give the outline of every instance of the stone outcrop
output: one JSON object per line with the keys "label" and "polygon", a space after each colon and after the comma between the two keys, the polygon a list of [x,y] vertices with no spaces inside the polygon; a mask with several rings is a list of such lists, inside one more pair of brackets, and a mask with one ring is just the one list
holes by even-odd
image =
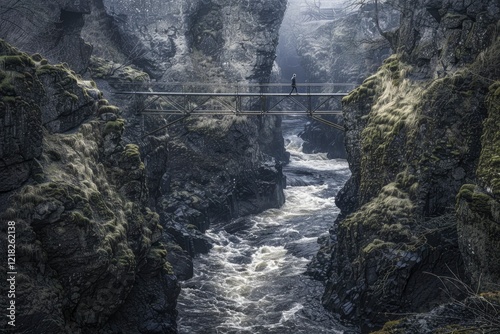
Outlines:
{"label": "stone outcrop", "polygon": [[[167,81],[198,82],[216,85],[221,82],[265,82],[269,80],[277,42],[278,30],[285,7],[285,1],[241,3],[236,4],[223,1],[204,2],[200,1],[159,3],[151,2],[145,5],[140,2],[125,5],[122,1],[96,1],[91,2],[92,10],[83,31],[83,36],[94,42],[94,55],[90,64],[90,74],[104,90],[127,88],[129,84],[147,89],[150,78]],[[279,119],[271,117],[261,120],[229,117],[219,118],[191,118],[138,140],[146,167],[147,187],[150,193],[149,205],[159,213],[169,241],[177,243],[189,254],[208,251],[211,243],[203,234],[211,223],[227,222],[234,218],[281,205],[284,200],[282,191],[284,182],[279,161],[286,161]],[[165,117],[137,117],[136,111],[144,108],[161,107],[163,102],[154,104],[151,99],[126,98],[111,101],[122,107],[127,124],[123,136],[131,142],[169,123]],[[105,33],[98,36],[103,27],[107,27]]]}
{"label": "stone outcrop", "polygon": [[[390,36],[397,53],[386,60],[379,70],[343,100],[346,148],[352,176],[335,201],[342,212],[310,269],[311,275],[327,280],[323,303],[328,308],[360,326],[363,332],[368,332],[403,313],[426,311],[450,298],[463,298],[465,291],[445,284],[449,290],[443,290],[443,277],[452,277],[476,287],[481,276],[486,280],[479,288],[487,291],[498,285],[497,249],[498,239],[498,204],[494,142],[499,128],[494,114],[497,86],[491,84],[500,78],[497,65],[500,56],[497,30],[500,10],[496,1],[473,2],[469,4],[443,1],[419,1],[405,4],[400,28]],[[478,180],[477,184],[470,184],[472,180]]]}
{"label": "stone outcrop", "polygon": [[[119,116],[119,109],[108,104],[93,82],[84,80],[64,65],[50,65],[37,55],[32,56],[19,52],[1,40],[0,51],[2,87],[0,124],[5,127],[0,147],[11,149],[1,151],[1,161],[25,159],[20,163],[27,166],[22,174],[1,191],[2,221],[15,221],[16,241],[16,302],[19,307],[16,312],[16,329],[27,333],[128,332],[175,333],[176,314],[175,305],[179,287],[170,265],[166,260],[166,250],[161,241],[162,233],[158,215],[145,206],[148,195],[145,186],[144,166],[137,145],[125,144],[121,136],[125,122]],[[6,231],[7,224],[3,224],[0,233],[3,240],[7,240]],[[12,172],[8,165],[2,168],[2,176]],[[23,139],[25,134],[28,142],[19,141],[19,146],[15,141]],[[7,253],[5,242],[2,242],[2,251]]]}
{"label": "stone outcrop", "polygon": [[84,16],[90,12],[90,0],[52,0],[48,3],[38,2],[30,0],[5,0],[0,5],[0,36],[8,42],[27,52],[42,54],[52,62],[66,62],[70,68],[78,73],[82,73],[86,70],[89,58],[92,52],[92,46],[84,41],[79,34],[84,24]]}
{"label": "stone outcrop", "polygon": [[[343,131],[335,129],[330,126],[314,121],[306,124],[303,131],[299,133],[299,137],[303,139],[304,141],[302,148],[303,152],[308,153],[326,152],[329,159],[333,159],[337,158],[344,159],[347,157],[344,143]],[[334,116],[324,116],[322,117],[336,124],[342,123],[341,118]]]}
{"label": "stone outcrop", "polygon": [[[282,205],[284,182],[280,162],[286,160],[279,120],[272,117],[263,120],[241,118],[189,119],[171,128],[143,137],[145,132],[155,130],[171,121],[164,117],[141,118],[136,112],[151,104],[151,100],[112,95],[113,90],[133,87],[147,90],[155,80],[209,82],[267,82],[271,71],[279,27],[286,5],[284,0],[238,3],[223,1],[53,1],[41,4],[24,0],[6,2],[22,6],[12,11],[1,11],[0,32],[9,41],[30,52],[39,52],[31,56],[20,52],[1,42],[0,47],[0,106],[2,131],[0,137],[0,210],[3,220],[15,220],[19,238],[19,301],[23,306],[17,319],[24,332],[71,333],[86,332],[117,333],[121,332],[176,333],[176,300],[179,289],[177,279],[188,279],[193,273],[192,255],[210,250],[210,241],[203,233],[211,223],[228,223],[231,219]],[[11,22],[18,14],[19,29],[8,30],[3,22]],[[5,225],[0,233],[5,241]]]}

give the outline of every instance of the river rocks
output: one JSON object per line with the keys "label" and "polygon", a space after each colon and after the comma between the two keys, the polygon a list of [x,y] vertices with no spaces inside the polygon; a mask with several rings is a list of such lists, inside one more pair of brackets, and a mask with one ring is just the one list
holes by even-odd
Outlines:
{"label": "river rocks", "polygon": [[[303,151],[307,153],[326,152],[329,159],[337,158],[346,159],[346,153],[344,143],[344,138],[343,134],[340,130],[336,130],[321,123],[317,122],[308,122],[299,136],[304,140],[303,147]],[[335,123],[339,123],[339,119],[329,119]]]}
{"label": "river rocks", "polygon": [[[494,259],[497,252],[494,241],[498,241],[496,207],[494,164],[489,162],[495,154],[493,132],[498,132],[496,119],[491,117],[492,83],[500,77],[495,65],[499,58],[498,43],[490,33],[498,21],[497,3],[485,2],[473,10],[435,1],[431,4],[423,1],[419,10],[403,13],[399,39],[405,42],[398,47],[400,53],[387,59],[376,74],[368,78],[343,101],[346,145],[352,176],[335,201],[343,211],[331,233],[336,233],[325,241],[310,273],[320,278],[327,276],[324,306],[361,326],[362,332],[370,332],[400,313],[426,311],[449,298],[463,298],[463,289],[450,289],[440,294],[443,281],[437,278],[445,276],[463,282],[478,282],[480,277],[487,277],[484,290],[491,289],[493,282],[498,285],[497,266],[485,259]],[[456,19],[435,20],[428,8],[439,8],[439,18],[465,11],[476,19],[474,28]],[[456,33],[478,33],[478,41],[469,44],[465,53],[450,36]],[[431,31],[439,32],[434,40],[444,51],[434,53],[428,58],[430,48],[426,22],[437,27]],[[480,176],[479,187],[463,184]],[[451,66],[444,77],[437,63]],[[317,270],[321,263],[326,264],[328,270]],[[456,194],[459,199],[455,214]]]}
{"label": "river rocks", "polygon": [[237,219],[229,224],[225,225],[224,228],[225,231],[230,234],[234,234],[240,231],[243,231],[248,229],[252,227],[254,224],[248,217],[243,217]]}

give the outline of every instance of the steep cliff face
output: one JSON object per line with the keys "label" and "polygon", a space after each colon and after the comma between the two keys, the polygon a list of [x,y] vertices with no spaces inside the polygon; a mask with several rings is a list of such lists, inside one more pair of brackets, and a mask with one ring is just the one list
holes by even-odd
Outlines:
{"label": "steep cliff face", "polygon": [[[486,101],[488,115],[483,124],[483,132],[481,138],[481,153],[477,170],[475,175],[477,183],[469,183],[462,186],[457,196],[457,204],[456,208],[458,223],[458,242],[469,275],[474,285],[482,286],[484,290],[498,290],[498,283],[500,279],[500,242],[500,208],[499,197],[500,193],[499,164],[500,150],[499,146],[500,112],[500,84],[497,80],[489,89]],[[500,46],[497,41],[495,52],[500,55]]]}
{"label": "steep cliff face", "polygon": [[[117,96],[110,92],[135,84],[134,88],[147,89],[152,80],[209,82],[232,81],[267,82],[273,62],[279,24],[287,1],[256,1],[234,4],[229,1],[51,1],[42,5],[23,0],[0,4],[0,31],[2,36],[31,52],[47,52],[48,61],[38,54],[31,56],[21,53],[2,42],[0,49],[0,93],[1,131],[0,206],[3,220],[16,221],[19,266],[18,287],[21,308],[17,319],[26,332],[68,333],[89,332],[114,333],[122,332],[163,333],[175,332],[177,277],[185,279],[192,275],[191,255],[208,251],[211,242],[202,234],[212,222],[226,222],[235,217],[283,204],[284,182],[279,161],[285,159],[279,120],[272,118],[259,120],[242,118],[188,119],[175,127],[142,136],[172,121],[164,117],[141,118],[136,113],[146,106],[155,106],[151,100]],[[4,22],[15,22],[20,29],[10,29]],[[2,225],[2,240],[6,240],[6,227]],[[60,65],[50,65],[53,60],[67,62]]]}
{"label": "steep cliff face", "polygon": [[[118,89],[128,86],[126,81],[146,88],[149,80],[132,70],[123,72],[124,65],[130,64],[148,73],[151,78],[170,82],[174,81],[207,83],[210,90],[216,90],[218,84],[225,82],[267,82],[271,71],[280,23],[285,9],[286,1],[235,3],[225,1],[155,2],[144,2],[102,1],[96,0],[91,3],[92,12],[83,30],[86,39],[94,41],[95,58],[91,60],[91,73],[100,86]],[[170,236],[190,254],[208,251],[209,245],[202,234],[211,223],[228,221],[232,218],[282,205],[284,199],[282,191],[284,184],[280,165],[272,160],[286,160],[279,120],[275,118],[258,119],[225,117],[219,119],[209,118],[187,119],[164,131],[157,132],[138,141],[145,160],[148,188],[150,192],[149,204],[159,213],[161,222]],[[137,111],[145,108],[162,107],[165,102],[155,102],[150,99],[123,98],[115,102],[123,108],[127,124],[123,137],[132,142],[171,121],[163,117],[137,117]],[[107,33],[98,36],[103,27],[107,27]],[[104,62],[103,58],[112,58],[114,63]]]}
{"label": "steep cliff face", "polygon": [[[106,0],[93,2],[113,18],[114,31],[108,33],[112,39],[119,42],[120,50],[128,60],[144,70],[153,78],[168,81],[176,81],[187,82],[197,80],[217,83],[221,81],[234,82],[249,80],[260,82],[268,78],[274,60],[279,28],[286,5],[286,1],[248,1],[236,2],[224,0],[202,1],[195,0],[185,1],[141,1]],[[98,55],[104,56],[109,51],[109,45],[96,45]]]}
{"label": "steep cliff face", "polygon": [[89,58],[92,52],[92,46],[84,41],[79,34],[84,24],[84,16],[90,12],[89,1],[54,0],[46,3],[29,0],[4,0],[0,5],[0,36],[8,42],[28,52],[42,54],[52,62],[66,62],[75,72],[82,73],[86,70]]}
{"label": "steep cliff face", "polygon": [[498,23],[500,12],[497,1],[473,2],[469,4],[434,1],[422,1],[415,3],[405,2],[400,29],[388,36],[398,53],[387,59],[377,72],[343,100],[346,145],[352,176],[335,201],[343,213],[332,229],[331,236],[316,258],[326,269],[316,262],[311,265],[311,274],[328,279],[323,301],[326,307],[357,323],[367,332],[402,313],[423,311],[453,296],[459,298],[465,291],[448,286],[444,293],[441,276],[455,277],[469,284],[478,285],[480,277],[487,279],[480,286],[487,291],[499,283],[498,270],[495,260],[498,240],[498,226],[495,159],[497,152],[492,148],[499,128],[494,115],[496,85],[491,86],[500,76],[497,66],[499,59]]}
{"label": "steep cliff face", "polygon": [[[144,167],[137,145],[125,144],[122,139],[123,120],[119,118],[119,109],[109,105],[93,82],[84,80],[64,65],[51,65],[37,55],[32,56],[19,52],[1,40],[0,53],[2,86],[0,123],[3,127],[1,141],[1,160],[8,164],[2,168],[3,179],[15,174],[1,191],[2,221],[14,221],[16,235],[16,329],[26,333],[139,332],[163,333],[175,332],[176,311],[175,303],[179,288],[171,267],[166,260],[165,246],[161,243],[162,233],[158,215],[145,207],[147,192],[145,186]],[[7,253],[5,241],[7,224],[1,224],[2,250]],[[151,299],[146,303],[144,297]]]}

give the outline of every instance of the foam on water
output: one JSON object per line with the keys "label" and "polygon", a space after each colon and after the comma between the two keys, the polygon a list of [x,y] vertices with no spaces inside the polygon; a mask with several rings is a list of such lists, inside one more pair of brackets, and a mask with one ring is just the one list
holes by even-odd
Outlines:
{"label": "foam on water", "polygon": [[287,140],[287,149],[291,154],[291,163],[284,168],[287,177],[296,186],[288,186],[285,191],[286,203],[279,209],[272,209],[251,217],[254,226],[231,236],[221,228],[208,231],[209,237],[215,240],[215,245],[209,254],[198,256],[195,260],[195,276],[184,283],[178,302],[179,318],[179,332],[185,334],[208,333],[267,333],[343,333],[343,329],[334,317],[324,310],[320,301],[324,286],[303,274],[307,264],[318,249],[317,237],[327,232],[339,211],[334,202],[335,195],[349,176],[348,164],[342,160],[327,160],[325,154],[306,154],[301,151],[302,140],[295,135],[288,135]]}

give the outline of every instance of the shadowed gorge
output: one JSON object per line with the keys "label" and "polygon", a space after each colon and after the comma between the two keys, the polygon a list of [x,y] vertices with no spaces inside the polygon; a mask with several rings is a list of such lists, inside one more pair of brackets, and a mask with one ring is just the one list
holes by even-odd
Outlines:
{"label": "shadowed gorge", "polygon": [[[7,284],[2,284],[0,303],[3,311],[0,331],[8,333],[208,333],[266,334],[305,333],[500,333],[500,5],[498,1],[400,0],[377,1],[229,0],[49,0],[2,0],[0,4],[0,270]],[[312,117],[316,105],[338,114]],[[292,74],[296,74],[297,92],[289,93]],[[175,97],[152,93],[176,91]],[[280,116],[288,111],[297,115]]]}

